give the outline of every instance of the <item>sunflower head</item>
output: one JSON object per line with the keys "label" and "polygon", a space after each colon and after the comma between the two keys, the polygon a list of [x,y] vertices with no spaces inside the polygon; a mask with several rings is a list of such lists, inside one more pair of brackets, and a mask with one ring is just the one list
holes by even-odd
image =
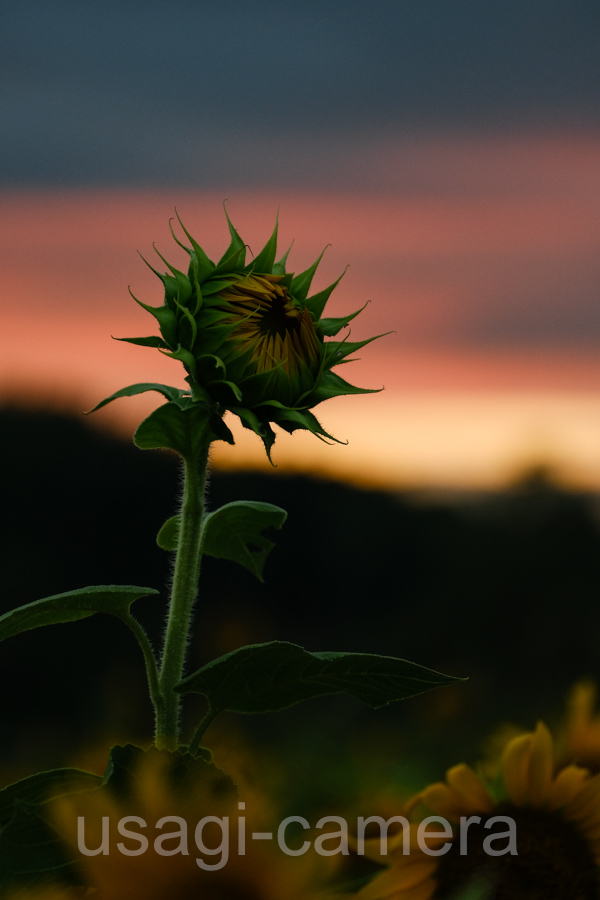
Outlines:
{"label": "sunflower head", "polygon": [[405,851],[403,833],[390,839],[391,852],[384,858],[378,852],[380,841],[374,840],[367,854],[387,867],[359,892],[356,900],[455,900],[474,897],[497,900],[597,900],[600,895],[600,777],[574,764],[558,767],[551,734],[542,722],[534,732],[514,736],[504,748],[499,776],[492,784],[464,763],[448,769],[445,781],[430,785],[408,802],[405,813],[421,819],[418,829],[426,823],[422,810],[452,826],[451,834],[431,836],[427,851],[414,837],[416,822],[410,824],[410,841]]}
{"label": "sunflower head", "polygon": [[[273,841],[259,843],[253,840],[253,830],[276,830],[277,824],[271,817],[271,802],[255,788],[241,803],[230,779],[213,764],[199,764],[186,754],[161,751],[133,752],[126,746],[126,754],[116,758],[128,765],[119,771],[117,785],[62,795],[46,803],[46,814],[69,859],[76,861],[75,881],[86,888],[51,886],[32,887],[31,892],[11,894],[5,900],[109,900],[188,900],[195,898],[227,900],[335,900],[338,895],[329,884],[338,864],[335,858],[325,859],[312,850],[299,858],[288,855]],[[59,869],[45,874],[61,879],[65,874]]]}
{"label": "sunflower head", "polygon": [[154,308],[134,299],[157,319],[161,336],[121,338],[132,343],[155,347],[184,364],[193,400],[206,404],[221,417],[228,409],[263,440],[268,454],[275,438],[272,423],[290,432],[303,428],[322,438],[330,437],[310,410],[324,400],[344,394],[372,392],[350,384],[331,370],[374,338],[356,342],[334,339],[361,310],[339,318],[323,318],[324,307],[341,277],[324,290],[309,296],[310,285],[322,255],[305,271],[297,275],[286,272],[287,253],[276,262],[277,226],[261,252],[246,264],[246,246],[227,216],[231,240],[221,260],[214,264],[178,219],[189,245],[181,242],[172,231],[174,239],[189,255],[188,273],[181,272],[162,258],[169,272],[163,274],[153,269],[165,287],[164,305]]}

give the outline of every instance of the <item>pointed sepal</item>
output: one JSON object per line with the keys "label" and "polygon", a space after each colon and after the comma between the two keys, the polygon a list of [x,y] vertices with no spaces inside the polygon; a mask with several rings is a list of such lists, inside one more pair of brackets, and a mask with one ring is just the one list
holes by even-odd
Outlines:
{"label": "pointed sepal", "polygon": [[175,210],[178,221],[181,227],[192,246],[191,250],[182,244],[180,244],[189,254],[194,265],[195,275],[200,285],[210,277],[215,268],[215,264],[211,261],[201,246],[195,240],[184,225],[177,210]]}
{"label": "pointed sepal", "polygon": [[224,203],[223,206],[231,238],[231,241],[227,249],[216,265],[218,270],[226,261],[235,256],[238,256],[242,251],[245,255],[245,246],[244,242],[234,227],[228,215],[225,205]]}
{"label": "pointed sepal", "polygon": [[177,346],[178,341],[177,336],[177,315],[175,311],[168,306],[164,305],[160,307],[153,307],[140,301],[129,289],[129,292],[136,303],[153,316],[158,322],[161,333],[168,346],[173,347]]}
{"label": "pointed sepal", "polygon": [[337,335],[342,328],[347,327],[350,322],[365,309],[369,301],[365,305],[358,310],[346,316],[335,318],[321,318],[318,323],[319,330],[324,336],[331,337]]}
{"label": "pointed sepal", "polygon": [[141,337],[123,337],[121,338],[112,336],[114,340],[130,343],[136,345],[150,347],[160,349],[168,349],[168,346],[162,338],[152,335],[153,336]]}
{"label": "pointed sepal", "polygon": [[326,247],[314,263],[307,269],[294,278],[291,284],[291,292],[295,299],[302,303],[306,301],[312,280],[319,264],[327,248]]}
{"label": "pointed sepal", "polygon": [[341,341],[330,341],[325,344],[325,367],[330,368],[338,364],[348,356],[375,340],[376,340],[392,332],[388,332],[359,341],[351,341],[347,340]]}
{"label": "pointed sepal", "polygon": [[257,273],[272,273],[274,264],[276,252],[278,232],[278,212],[277,214],[274,229],[271,236],[262,250],[246,268],[247,271],[253,271]]}
{"label": "pointed sepal", "polygon": [[367,389],[355,386],[347,382],[336,373],[329,370],[323,373],[323,375],[317,386],[305,396],[301,402],[305,402],[310,408],[325,400],[344,395],[373,393],[380,392],[384,388],[372,389]]}
{"label": "pointed sepal", "polygon": [[[312,315],[315,321],[319,321],[321,317],[327,302],[331,294],[344,276],[348,266],[334,282],[319,292],[309,297],[307,297],[305,303]],[[350,316],[351,319],[361,310]],[[323,332],[326,334],[329,332]]]}
{"label": "pointed sepal", "polygon": [[341,441],[324,430],[315,416],[307,409],[299,409],[287,407],[277,401],[267,401],[262,405],[272,407],[272,418],[275,423],[289,433],[302,429],[309,431],[321,440],[327,439],[341,444],[346,442]]}
{"label": "pointed sepal", "polygon": [[286,267],[287,259],[294,243],[293,240],[289,247],[280,260],[274,263],[272,270],[272,274],[282,276],[286,275]]}
{"label": "pointed sepal", "polygon": [[129,397],[150,391],[155,391],[160,393],[168,400],[173,400],[185,396],[187,392],[174,387],[157,383],[139,383],[123,388],[101,401],[91,409],[84,414],[90,414],[100,409],[114,400],[124,397]]}

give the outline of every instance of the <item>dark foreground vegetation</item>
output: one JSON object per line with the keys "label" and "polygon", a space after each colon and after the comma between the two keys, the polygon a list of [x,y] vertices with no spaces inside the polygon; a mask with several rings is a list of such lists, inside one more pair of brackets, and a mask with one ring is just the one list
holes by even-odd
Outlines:
{"label": "dark foreground vegetation", "polygon": [[[600,676],[600,535],[597,497],[563,492],[539,471],[499,494],[432,503],[303,477],[214,473],[208,497],[211,507],[236,499],[260,499],[285,507],[290,516],[266,565],[264,585],[232,563],[208,559],[202,575],[200,602],[210,602],[210,629],[195,638],[192,649],[195,665],[245,643],[285,638],[313,650],[334,649],[396,654],[448,673],[469,676],[470,681],[374,714],[354,702],[324,699],[250,726],[282,734],[292,727],[327,730],[334,718],[350,731],[368,729],[375,718],[391,727],[425,728],[433,740],[451,744],[456,729],[478,734],[504,717],[530,727],[537,717],[559,708],[572,681],[584,675]],[[1,591],[0,612],[48,595],[92,584],[138,584],[164,590],[169,578],[169,557],[154,544],[162,522],[173,513],[178,487],[177,461],[166,452],[143,452],[67,417],[6,409],[0,413]],[[35,756],[36,735],[43,729],[50,756],[53,737],[64,765],[64,745],[120,729],[139,739],[152,733],[141,658],[132,637],[118,621],[98,616],[79,623],[53,627],[17,637],[0,645],[1,724],[14,754]],[[152,636],[162,627],[164,600],[150,597],[137,603],[136,611]],[[129,692],[112,690],[126,672]],[[93,703],[83,687],[94,683]],[[53,698],[68,695],[68,706]]]}

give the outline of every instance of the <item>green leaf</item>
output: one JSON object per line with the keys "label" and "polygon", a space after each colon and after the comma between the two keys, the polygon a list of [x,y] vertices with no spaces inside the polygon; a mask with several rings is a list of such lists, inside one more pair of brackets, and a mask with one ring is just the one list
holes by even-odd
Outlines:
{"label": "green leaf", "polygon": [[310,652],[293,643],[273,641],[243,647],[214,660],[180,682],[174,689],[180,693],[196,692],[206,696],[214,713],[226,710],[242,713],[256,713],[280,710],[302,701],[326,694],[347,693],[375,708],[416,695],[436,687],[464,680],[445,675],[402,659],[371,654],[334,652]]}
{"label": "green leaf", "polygon": [[93,413],[114,400],[123,397],[128,397],[151,391],[156,391],[162,394],[169,400],[173,400],[184,396],[186,392],[171,386],[155,383],[138,383],[119,390],[110,396],[100,402],[85,414]]}
{"label": "green leaf", "polygon": [[64,883],[82,883],[77,868],[77,854],[68,850],[66,844],[59,838],[48,819],[48,804],[60,796],[101,788],[103,780],[101,776],[73,768],[63,768],[35,774],[8,786],[0,791],[0,888],[3,897],[6,890],[29,885],[38,885],[58,880]]}
{"label": "green leaf", "polygon": [[163,525],[159,531],[156,540],[159,547],[167,551],[173,551],[177,550],[180,524],[180,519],[179,515],[175,515],[167,520]]}
{"label": "green leaf", "polygon": [[[39,773],[0,791],[0,895],[4,897],[15,890],[55,885],[57,892],[66,885],[83,885],[86,876],[80,869],[82,859],[76,848],[60,836],[53,822],[52,801],[61,796],[81,794],[84,810],[86,794],[90,795],[90,809],[95,810],[103,793],[129,803],[135,813],[140,791],[140,773],[155,779],[175,804],[173,812],[197,818],[206,811],[216,815],[230,814],[237,799],[237,793],[232,780],[212,763],[210,751],[203,748],[195,755],[182,748],[172,753],[151,747],[147,752],[130,744],[112,748],[104,777],[74,769],[63,769]],[[116,821],[111,821],[109,829],[112,836],[115,832]]]}
{"label": "green leaf", "polygon": [[12,819],[3,826],[0,835],[0,894],[4,896],[18,888],[37,887],[58,882],[64,884],[81,884],[81,876],[78,869],[80,858],[77,851],[69,850],[46,818],[47,811],[40,805],[20,801],[15,804]]}
{"label": "green leaf", "polygon": [[26,802],[32,804],[45,802],[65,794],[99,787],[102,783],[102,777],[98,775],[74,768],[61,768],[34,774],[9,785],[0,791],[0,825],[4,825],[14,816],[15,806],[18,802]]}
{"label": "green leaf", "polygon": [[157,590],[143,587],[107,585],[109,586],[94,586],[50,596],[16,608],[0,616],[0,641],[29,630],[47,625],[65,623],[79,620],[100,612],[123,618],[128,616],[131,604],[139,598],[158,594]]}
{"label": "green leaf", "polygon": [[134,435],[134,443],[141,449],[172,449],[186,459],[195,455],[207,440],[221,439],[234,443],[230,432],[215,413],[202,403],[193,403],[184,409],[174,400],[157,408],[139,425]]}
{"label": "green leaf", "polygon": [[210,751],[201,747],[199,755],[192,755],[184,746],[173,752],[150,747],[147,751],[132,744],[112,746],[103,784],[113,794],[125,799],[139,791],[139,768],[145,764],[161,778],[174,798],[195,804],[199,809],[208,808],[212,813],[215,804],[235,802],[237,791],[230,777],[212,763]]}
{"label": "green leaf", "polygon": [[275,544],[262,534],[263,530],[270,527],[281,529],[287,517],[286,511],[276,506],[267,503],[250,501],[237,501],[225,505],[207,516],[204,525],[204,553],[214,557],[230,559],[242,565],[262,581],[262,573],[266,557]]}

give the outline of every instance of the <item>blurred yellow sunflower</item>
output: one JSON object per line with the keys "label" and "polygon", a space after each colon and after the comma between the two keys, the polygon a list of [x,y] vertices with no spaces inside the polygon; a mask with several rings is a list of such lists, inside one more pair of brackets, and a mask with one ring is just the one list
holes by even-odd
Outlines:
{"label": "blurred yellow sunflower", "polygon": [[593,682],[586,680],[575,684],[569,696],[567,704],[567,711],[562,729],[559,732],[560,755],[585,767],[594,773],[600,772],[600,715],[596,712],[597,688]]}
{"label": "blurred yellow sunflower", "polygon": [[[125,794],[104,788],[65,795],[51,802],[48,817],[70,851],[68,857],[77,860],[79,886],[48,885],[16,891],[5,900],[180,900],[198,897],[219,900],[334,900],[334,892],[325,887],[338,864],[335,858],[324,858],[311,851],[297,856],[284,854],[273,841],[253,841],[252,834],[273,829],[272,810],[268,801],[262,805],[256,792],[248,804],[238,800],[230,782],[213,765],[196,785],[187,782],[175,790],[159,755],[146,758],[133,770],[132,789]],[[202,819],[206,822],[198,835],[197,828]]]}
{"label": "blurred yellow sunflower", "polygon": [[592,776],[587,770],[572,764],[556,770],[552,737],[542,722],[535,731],[511,739],[503,752],[499,783],[492,786],[479,777],[472,768],[462,763],[448,770],[445,782],[433,784],[415,796],[406,809],[409,813],[421,803],[452,826],[445,835],[440,833],[440,824],[419,824],[429,839],[417,841],[418,825],[411,822],[409,841],[401,830],[389,840],[389,855],[382,855],[379,838],[365,842],[365,853],[387,867],[359,892],[356,900],[448,900],[465,896],[476,884],[482,897],[500,900],[599,900],[600,888],[600,775]]}

